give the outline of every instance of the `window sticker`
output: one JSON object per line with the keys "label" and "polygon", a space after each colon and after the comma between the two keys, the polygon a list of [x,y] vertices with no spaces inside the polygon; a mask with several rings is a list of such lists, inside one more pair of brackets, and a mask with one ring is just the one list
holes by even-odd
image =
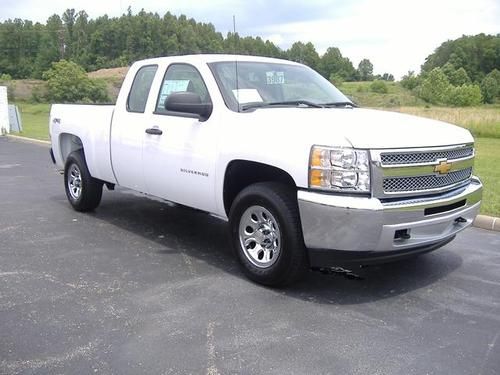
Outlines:
{"label": "window sticker", "polygon": [[268,71],[270,72],[266,72],[266,76],[267,82],[268,85],[279,84],[283,84],[285,83],[285,79],[284,72]]}
{"label": "window sticker", "polygon": [[233,91],[232,89],[233,94],[238,102],[239,104],[246,103],[259,102],[263,102],[263,100],[261,96],[258,91],[259,90],[253,89],[237,89],[239,90],[234,89]]}
{"label": "window sticker", "polygon": [[168,96],[173,92],[183,92],[187,91],[188,86],[190,82],[190,80],[165,80],[164,82],[161,90],[159,103],[163,104]]}

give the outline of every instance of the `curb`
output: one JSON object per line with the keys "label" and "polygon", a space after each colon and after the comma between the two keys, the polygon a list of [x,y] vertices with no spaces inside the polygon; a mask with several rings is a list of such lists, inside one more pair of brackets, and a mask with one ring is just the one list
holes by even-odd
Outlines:
{"label": "curb", "polygon": [[500,232],[500,218],[488,216],[486,215],[478,215],[474,221],[473,226],[478,228],[485,229],[487,230]]}
{"label": "curb", "polygon": [[15,135],[9,134],[4,135],[9,138],[13,138],[14,139],[32,143],[36,143],[46,145],[50,145],[51,143],[52,142],[41,140]]}

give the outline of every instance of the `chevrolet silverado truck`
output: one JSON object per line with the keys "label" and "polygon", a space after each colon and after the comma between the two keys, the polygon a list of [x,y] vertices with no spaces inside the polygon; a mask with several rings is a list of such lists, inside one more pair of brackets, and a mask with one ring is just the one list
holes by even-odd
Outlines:
{"label": "chevrolet silverado truck", "polygon": [[148,59],[134,63],[128,71],[115,105],[53,105],[50,112],[51,155],[54,162],[64,174],[64,187],[69,202],[76,211],[92,211],[100,204],[104,184],[111,190],[117,185],[210,213],[228,222],[234,250],[243,272],[252,280],[267,285],[285,285],[297,280],[305,270],[388,261],[424,253],[445,245],[472,223],[480,207],[483,184],[473,175],[474,141],[468,130],[447,123],[391,112],[359,108],[321,75],[301,64],[284,60],[249,56],[213,55],[194,55]]}

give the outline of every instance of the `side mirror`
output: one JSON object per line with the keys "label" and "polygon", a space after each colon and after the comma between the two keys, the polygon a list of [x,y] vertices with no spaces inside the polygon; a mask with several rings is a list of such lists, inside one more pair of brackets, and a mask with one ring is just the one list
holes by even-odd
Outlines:
{"label": "side mirror", "polygon": [[210,115],[212,111],[213,107],[211,103],[202,103],[201,97],[197,94],[192,92],[172,92],[165,101],[165,109],[168,111],[186,113],[195,115],[199,116],[201,120],[206,120]]}

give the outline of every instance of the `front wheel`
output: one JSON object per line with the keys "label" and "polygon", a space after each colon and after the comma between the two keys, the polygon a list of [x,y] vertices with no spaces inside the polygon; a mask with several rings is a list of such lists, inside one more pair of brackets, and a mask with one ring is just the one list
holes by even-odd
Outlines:
{"label": "front wheel", "polygon": [[257,183],[246,188],[238,194],[231,208],[230,221],[233,245],[236,255],[244,273],[252,280],[265,285],[274,286],[283,286],[291,283],[299,279],[307,268],[307,256],[302,235],[295,191],[290,187],[276,183]]}
{"label": "front wheel", "polygon": [[76,211],[85,212],[94,210],[100,203],[102,196],[103,183],[98,180],[93,178],[90,174],[87,167],[84,156],[83,151],[79,150],[70,154],[66,161],[64,175],[65,189],[68,200]]}

